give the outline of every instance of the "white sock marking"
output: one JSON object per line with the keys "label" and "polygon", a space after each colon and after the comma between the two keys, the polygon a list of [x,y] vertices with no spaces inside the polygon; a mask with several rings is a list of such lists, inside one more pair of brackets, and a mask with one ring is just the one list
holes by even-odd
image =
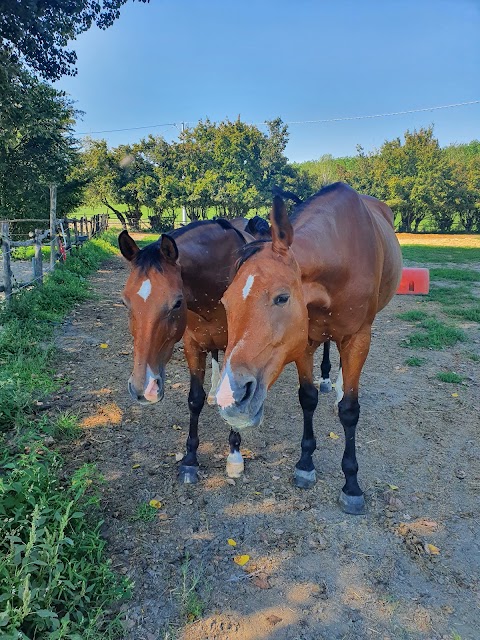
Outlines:
{"label": "white sock marking", "polygon": [[338,404],[342,399],[344,395],[343,384],[343,375],[342,368],[340,368],[335,387],[336,391],[336,402],[337,406]]}
{"label": "white sock marking", "polygon": [[249,293],[253,284],[255,276],[251,275],[249,275],[243,288],[242,292],[243,296],[244,301],[245,300]]}
{"label": "white sock marking", "polygon": [[211,388],[208,395],[209,398],[214,398],[217,391],[218,386],[220,378],[220,372],[219,363],[212,356],[212,369]]}
{"label": "white sock marking", "polygon": [[147,280],[144,280],[140,288],[137,293],[141,297],[146,301],[148,298],[151,292],[152,287],[149,279],[145,279]]}

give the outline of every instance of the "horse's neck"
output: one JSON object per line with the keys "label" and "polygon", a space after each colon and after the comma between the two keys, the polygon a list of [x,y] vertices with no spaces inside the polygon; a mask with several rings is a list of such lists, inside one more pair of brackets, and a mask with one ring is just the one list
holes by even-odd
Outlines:
{"label": "horse's neck", "polygon": [[180,237],[177,243],[179,251],[179,261],[181,266],[184,289],[187,305],[189,309],[198,313],[202,311],[212,309],[218,304],[230,282],[232,275],[233,260],[226,259],[224,251],[219,252],[218,245],[213,244],[207,250],[198,246],[193,239]]}

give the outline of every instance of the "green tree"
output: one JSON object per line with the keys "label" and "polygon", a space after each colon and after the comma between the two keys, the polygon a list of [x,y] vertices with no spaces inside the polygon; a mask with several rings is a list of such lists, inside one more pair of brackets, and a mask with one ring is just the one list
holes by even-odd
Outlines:
{"label": "green tree", "polygon": [[[67,47],[69,42],[95,24],[102,29],[108,28],[120,16],[120,8],[127,0],[34,0],[23,1],[13,0],[0,0],[0,50],[13,62],[24,62],[37,73],[47,80],[57,79],[64,75],[75,75],[76,53]],[[142,2],[148,2],[148,0],[138,0]]]}
{"label": "green tree", "polygon": [[0,86],[6,88],[0,99],[0,217],[6,218],[39,217],[48,217],[48,185],[52,183],[60,185],[58,197],[58,210],[60,215],[68,212],[68,207],[77,202],[82,185],[70,176],[77,160],[77,147],[72,131],[76,113],[71,102],[64,93],[39,80],[20,65],[9,60],[0,52]]}

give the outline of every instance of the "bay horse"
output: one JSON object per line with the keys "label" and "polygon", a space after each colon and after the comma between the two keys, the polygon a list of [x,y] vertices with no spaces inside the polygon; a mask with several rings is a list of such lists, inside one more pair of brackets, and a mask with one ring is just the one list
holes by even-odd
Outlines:
{"label": "bay horse", "polygon": [[288,362],[295,362],[299,378],[299,399],[303,412],[303,433],[300,458],[295,467],[294,482],[297,487],[309,488],[316,482],[316,473],[312,458],[316,445],[313,429],[313,416],[318,400],[318,391],[313,382],[313,356],[318,346],[332,339],[338,346],[341,365],[337,387],[338,416],[345,432],[345,447],[341,465],[346,479],[338,501],[344,511],[353,514],[365,513],[365,500],[357,479],[358,468],[355,449],[355,432],[359,417],[358,387],[360,375],[369,351],[372,324],[376,315],[393,297],[400,281],[402,269],[401,251],[393,228],[393,214],[387,205],[373,198],[359,194],[346,184],[336,183],[324,188],[300,205],[289,220],[283,199],[275,195],[270,216],[273,240],[254,242],[243,247],[234,279],[222,298],[228,321],[228,344],[216,398],[220,413],[229,425],[237,431],[249,426],[259,427],[262,421],[267,392]]}
{"label": "bay horse", "polygon": [[[198,422],[205,400],[204,381],[207,353],[212,353],[212,386],[209,396],[213,402],[219,378],[218,350],[225,350],[227,343],[227,328],[225,310],[220,301],[235,272],[234,266],[241,248],[256,237],[236,230],[226,219],[193,222],[168,234],[162,234],[158,241],[140,249],[126,231],[122,231],[118,239],[121,254],[130,262],[131,270],[123,291],[123,301],[129,311],[129,325],[134,341],[134,367],[127,386],[133,399],[141,404],[152,404],[164,399],[165,368],[172,355],[175,344],[183,338],[185,355],[190,372],[190,389],[188,399],[190,422],[185,455],[179,466],[180,481],[184,483],[198,482]],[[241,437],[233,429],[229,437],[230,453],[227,459],[227,473],[236,478],[243,470],[243,461],[240,452]],[[257,221],[250,224],[250,232],[264,234],[264,226]]]}

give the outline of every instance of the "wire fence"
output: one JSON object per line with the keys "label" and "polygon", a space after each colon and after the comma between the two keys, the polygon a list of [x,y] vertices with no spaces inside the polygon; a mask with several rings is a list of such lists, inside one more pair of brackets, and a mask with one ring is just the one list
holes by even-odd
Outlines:
{"label": "wire fence", "polygon": [[[67,254],[74,249],[78,249],[84,242],[108,229],[108,214],[96,214],[92,217],[70,218],[56,219],[56,187],[52,185],[50,193],[50,225],[48,229],[34,228],[28,233],[29,240],[13,240],[15,225],[29,223],[45,223],[45,219],[11,220],[0,221],[0,243],[3,280],[0,284],[0,293],[4,294],[6,305],[10,302],[12,295],[24,288],[42,284],[45,275],[52,270],[61,262],[66,259]],[[15,263],[12,269],[12,250],[21,247],[33,247],[33,256],[30,269],[28,262]],[[42,251],[46,241],[50,246],[49,266],[45,265]]]}

